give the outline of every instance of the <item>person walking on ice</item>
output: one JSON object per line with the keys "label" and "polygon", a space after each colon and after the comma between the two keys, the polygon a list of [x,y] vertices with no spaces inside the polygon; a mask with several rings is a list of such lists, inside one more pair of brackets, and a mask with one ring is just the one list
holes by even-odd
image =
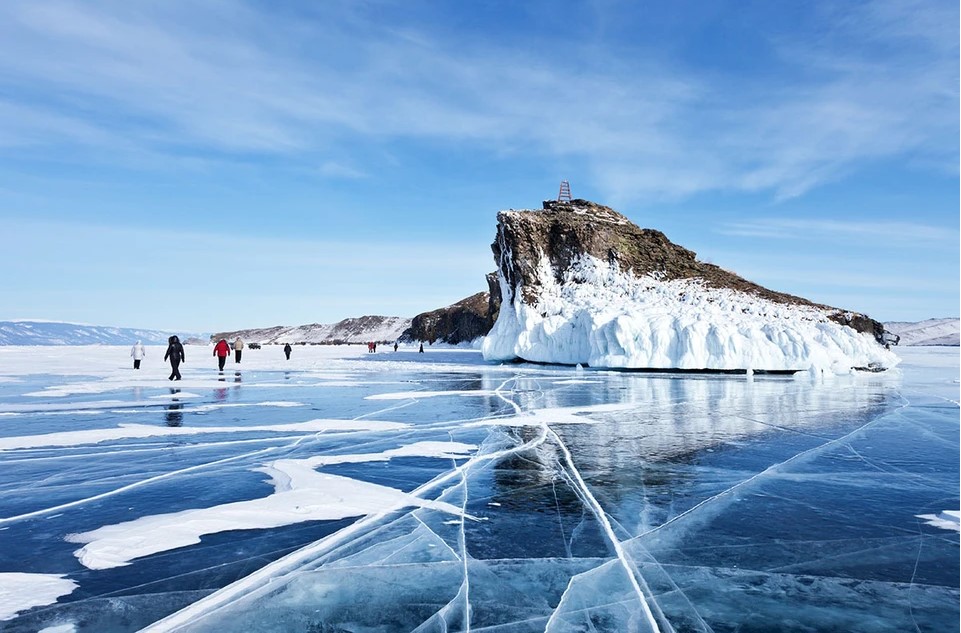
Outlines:
{"label": "person walking on ice", "polygon": [[214,348],[213,353],[218,359],[218,367],[221,372],[224,370],[226,359],[230,353],[230,347],[225,339],[221,339]]}
{"label": "person walking on ice", "polygon": [[185,362],[185,356],[184,349],[177,336],[171,336],[168,340],[168,347],[164,357],[164,361],[170,360],[172,371],[169,380],[181,380],[181,375],[179,369],[180,362]]}
{"label": "person walking on ice", "polygon": [[292,349],[290,344],[286,343],[284,346],[283,351],[285,355],[287,360],[289,361]]}
{"label": "person walking on ice", "polygon": [[240,337],[237,337],[233,345],[233,348],[235,352],[235,363],[239,364],[241,361],[242,351],[244,347],[244,344]]}
{"label": "person walking on ice", "polygon": [[131,348],[130,356],[133,358],[133,368],[139,371],[142,359],[145,357],[145,349],[140,340],[138,340]]}

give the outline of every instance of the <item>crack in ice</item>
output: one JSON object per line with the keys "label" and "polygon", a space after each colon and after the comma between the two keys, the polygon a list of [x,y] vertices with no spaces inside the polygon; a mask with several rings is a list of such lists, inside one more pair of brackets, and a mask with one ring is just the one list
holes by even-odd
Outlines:
{"label": "crack in ice", "polygon": [[772,465],[746,479],[739,482],[728,488],[705,499],[671,519],[636,536],[635,539],[639,539],[656,532],[696,512],[700,509],[767,475],[775,473],[782,467],[809,456],[816,454],[829,447],[845,441],[892,413],[886,412],[842,436],[796,454],[787,459]]}
{"label": "crack in ice", "polygon": [[249,458],[256,455],[277,450],[282,447],[270,447],[265,449],[192,466],[164,473],[95,495],[50,507],[14,516],[0,518],[0,525],[11,523],[48,514],[62,510],[83,505],[90,502],[110,497],[153,483],[187,473],[213,466]]}
{"label": "crack in ice", "polygon": [[[352,536],[373,525],[387,516],[401,509],[403,505],[397,504],[365,517],[338,531],[293,552],[255,571],[249,575],[216,591],[210,595],[144,628],[141,633],[158,633],[176,630],[209,616],[238,599],[295,570],[297,566],[309,558],[315,557],[340,545]],[[477,455],[452,470],[440,475],[411,491],[409,495],[419,497],[459,475],[460,471],[472,468],[479,462],[499,460],[509,455],[531,449],[543,443],[546,438],[546,429],[541,429],[540,435],[520,445],[483,455]]]}
{"label": "crack in ice", "polygon": [[[632,587],[637,595],[648,623],[655,633],[659,633],[660,629],[644,593],[634,572],[633,567],[626,552],[614,533],[606,514],[592,494],[581,476],[574,463],[573,458],[568,449],[556,432],[544,423],[547,432],[555,441],[563,453],[571,474],[584,496],[588,501],[588,505],[602,526],[617,555],[617,558],[629,577]],[[644,582],[642,578],[639,582]]]}

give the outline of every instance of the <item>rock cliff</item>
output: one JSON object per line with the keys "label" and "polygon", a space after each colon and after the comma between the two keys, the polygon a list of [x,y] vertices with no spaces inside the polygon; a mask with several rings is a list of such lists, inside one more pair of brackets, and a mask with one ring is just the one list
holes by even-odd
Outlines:
{"label": "rock cliff", "polygon": [[402,334],[400,341],[407,342],[423,341],[431,344],[438,342],[454,345],[473,341],[488,334],[496,319],[500,305],[500,291],[497,274],[491,273],[487,275],[488,291],[480,292],[459,301],[449,306],[420,314],[412,318],[411,327]]}
{"label": "rock cliff", "polygon": [[749,369],[790,371],[829,366],[837,372],[843,366],[880,368],[894,365],[898,360],[883,349],[884,326],[866,315],[815,303],[803,298],[768,289],[712,264],[698,261],[694,252],[675,244],[657,230],[639,228],[613,209],[585,200],[544,203],[544,210],[499,212],[496,242],[491,246],[497,265],[503,303],[498,320],[484,344],[485,355],[492,359],[518,358],[530,361],[580,363],[612,367],[706,369]]}

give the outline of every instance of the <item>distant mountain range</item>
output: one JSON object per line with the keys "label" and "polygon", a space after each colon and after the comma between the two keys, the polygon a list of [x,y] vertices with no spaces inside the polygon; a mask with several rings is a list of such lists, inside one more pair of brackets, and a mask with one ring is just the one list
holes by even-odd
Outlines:
{"label": "distant mountain range", "polygon": [[918,322],[888,322],[884,323],[887,330],[901,337],[898,344],[902,346],[961,346],[961,321],[957,318],[947,318],[945,319],[930,319]]}
{"label": "distant mountain range", "polygon": [[244,341],[266,344],[288,343],[325,344],[376,342],[394,342],[411,326],[411,318],[369,315],[355,318],[348,318],[333,324],[314,324],[295,326],[280,326],[239,330],[216,333],[210,336],[210,340],[215,341],[222,338],[231,341],[239,337]]}
{"label": "distant mountain range", "polygon": [[[456,328],[463,329],[463,324],[454,319],[451,325],[442,319],[430,319],[431,323],[437,322],[428,334],[425,328],[412,327],[412,319],[382,316],[366,316],[346,319],[333,324],[316,324],[248,329],[217,333],[213,335],[117,327],[84,325],[69,323],[19,320],[15,321],[0,321],[0,345],[125,345],[140,340],[145,344],[165,344],[169,336],[175,334],[183,341],[202,344],[222,338],[232,340],[239,336],[246,342],[328,344],[346,342],[391,342],[403,337],[403,340],[439,340],[446,343]],[[931,319],[918,322],[885,322],[884,326],[887,330],[900,336],[900,346],[961,346],[961,321],[957,318]],[[426,317],[460,306],[464,301],[449,308],[419,315],[426,324]],[[479,330],[472,335],[480,336],[487,333]],[[444,325],[450,325],[451,333],[444,330]]]}
{"label": "distant mountain range", "polygon": [[72,323],[20,320],[13,321],[0,321],[0,345],[115,345],[132,344],[138,340],[145,344],[166,344],[170,335],[177,335],[184,342],[201,337],[205,343],[208,335],[189,333],[118,327],[85,325]]}

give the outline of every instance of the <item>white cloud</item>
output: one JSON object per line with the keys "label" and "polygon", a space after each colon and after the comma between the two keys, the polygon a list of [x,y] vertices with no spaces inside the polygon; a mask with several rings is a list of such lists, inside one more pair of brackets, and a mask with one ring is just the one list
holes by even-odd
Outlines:
{"label": "white cloud", "polygon": [[361,179],[369,177],[369,174],[350,166],[333,161],[325,161],[318,170],[324,177],[343,179]]}
{"label": "white cloud", "polygon": [[812,219],[762,219],[751,221],[730,223],[719,228],[718,232],[726,235],[780,239],[825,240],[830,239],[848,242],[853,239],[866,239],[877,240],[880,245],[934,243],[957,245],[959,236],[957,228],[935,226],[906,222],[876,221],[847,221]]}
{"label": "white cloud", "polygon": [[0,60],[0,86],[19,100],[0,108],[0,145],[109,149],[124,163],[135,154],[321,156],[321,175],[345,178],[362,177],[366,168],[343,153],[354,144],[423,140],[470,146],[499,155],[582,161],[593,184],[615,204],[642,198],[681,197],[704,191],[761,191],[788,198],[846,175],[868,162],[904,156],[956,170],[957,150],[957,7],[932,3],[878,2],[822,16],[829,26],[823,38],[776,42],[787,76],[756,82],[731,74],[707,75],[669,59],[623,58],[597,50],[596,42],[569,42],[584,49],[584,61],[572,69],[532,45],[463,41],[430,27],[379,26],[355,7],[324,4],[319,20],[301,20],[227,0],[213,4],[175,3],[14,3],[0,6],[0,34],[6,53]]}

